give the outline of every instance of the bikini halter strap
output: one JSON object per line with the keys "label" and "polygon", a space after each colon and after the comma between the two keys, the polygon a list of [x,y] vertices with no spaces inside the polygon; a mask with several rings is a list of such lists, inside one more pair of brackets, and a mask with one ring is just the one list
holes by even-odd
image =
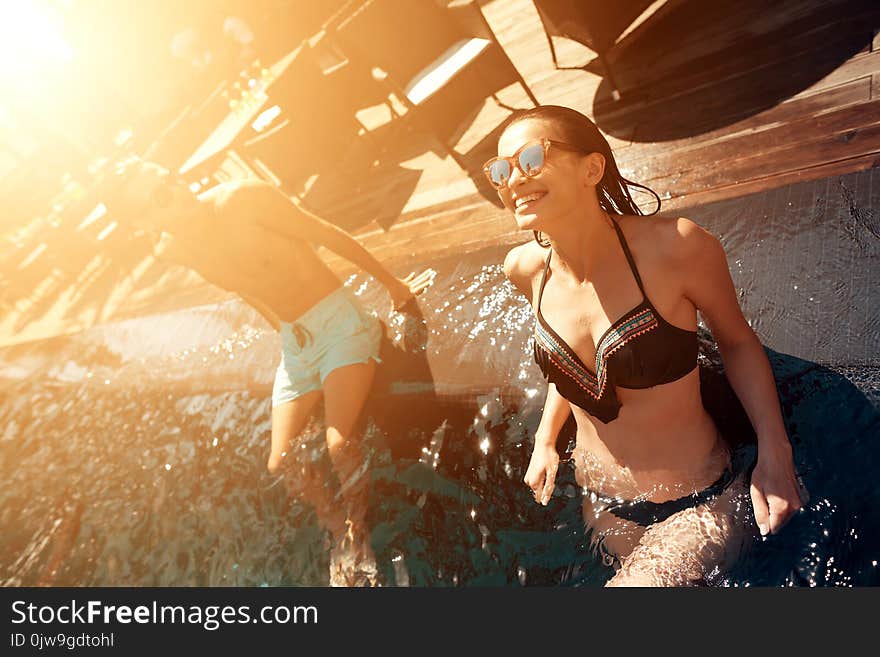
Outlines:
{"label": "bikini halter strap", "polygon": [[[647,298],[642,281],[632,255],[622,231],[617,221],[609,215],[607,215],[611,221],[616,233],[631,271],[642,294],[645,299]],[[541,280],[537,302],[537,310],[540,311],[540,306],[550,267],[550,263],[553,251],[551,246],[549,250]]]}
{"label": "bikini halter strap", "polygon": [[647,298],[639,273],[621,228],[619,227],[618,222],[609,215],[608,215],[615,230],[632,273],[644,298]]}
{"label": "bikini halter strap", "polygon": [[550,262],[553,252],[552,248],[549,248],[545,266],[543,272],[539,290],[539,293],[536,306],[537,312],[540,312],[540,307],[544,289],[546,284],[547,277],[550,267]]}

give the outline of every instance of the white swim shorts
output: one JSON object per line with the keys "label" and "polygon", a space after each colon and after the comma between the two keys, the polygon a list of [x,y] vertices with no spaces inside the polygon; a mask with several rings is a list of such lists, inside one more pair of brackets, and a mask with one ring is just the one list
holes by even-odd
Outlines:
{"label": "white swim shorts", "polygon": [[379,351],[382,334],[381,322],[363,308],[349,288],[343,286],[333,292],[309,309],[293,323],[282,322],[280,330],[282,342],[282,358],[276,373],[272,398],[273,407],[291,401],[311,391],[321,389],[326,378],[334,369],[358,363],[365,363],[372,359],[380,363]]}

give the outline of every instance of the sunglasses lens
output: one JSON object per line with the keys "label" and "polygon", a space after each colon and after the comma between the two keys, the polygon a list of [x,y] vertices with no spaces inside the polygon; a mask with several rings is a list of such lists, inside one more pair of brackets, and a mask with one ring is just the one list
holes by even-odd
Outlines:
{"label": "sunglasses lens", "polygon": [[542,144],[534,144],[523,149],[519,156],[518,163],[527,176],[533,176],[538,174],[543,166],[544,162],[544,149]]}
{"label": "sunglasses lens", "polygon": [[510,164],[508,161],[499,159],[490,164],[488,170],[490,181],[496,186],[502,186],[506,183],[510,176]]}

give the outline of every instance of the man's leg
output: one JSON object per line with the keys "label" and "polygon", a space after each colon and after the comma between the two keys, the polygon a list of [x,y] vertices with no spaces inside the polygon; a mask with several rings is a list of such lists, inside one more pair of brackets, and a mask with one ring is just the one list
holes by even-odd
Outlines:
{"label": "man's leg", "polygon": [[377,363],[371,361],[344,366],[330,372],[324,382],[326,434],[329,455],[342,486],[342,495],[349,518],[356,524],[362,524],[366,509],[367,475],[362,473],[360,481],[357,477],[365,462],[366,454],[361,437],[351,435],[370,391]]}
{"label": "man's leg", "polygon": [[372,384],[376,363],[371,360],[365,363],[344,366],[331,371],[324,381],[326,433],[328,450],[341,485],[338,508],[343,513],[347,531],[331,552],[331,586],[376,586],[377,564],[370,543],[366,519],[369,491],[369,472],[366,467],[367,455],[362,436],[353,433]]}
{"label": "man's leg", "polygon": [[267,466],[270,473],[274,473],[279,470],[284,454],[289,451],[292,441],[297,437],[304,427],[316,403],[321,398],[321,390],[316,390],[307,393],[293,400],[276,405],[272,409],[272,426],[270,455]]}
{"label": "man's leg", "polygon": [[[299,494],[313,508],[321,525],[330,532],[334,544],[341,542],[346,530],[346,515],[335,500],[335,488],[331,482],[322,478],[315,466],[301,465],[300,460],[294,460],[298,467],[303,469],[293,478],[295,485],[291,488],[292,494]],[[272,410],[272,446],[267,468],[272,473],[279,472],[285,453],[289,453],[292,444],[304,427],[316,402],[320,399],[322,392],[316,389],[292,401],[276,405]]]}

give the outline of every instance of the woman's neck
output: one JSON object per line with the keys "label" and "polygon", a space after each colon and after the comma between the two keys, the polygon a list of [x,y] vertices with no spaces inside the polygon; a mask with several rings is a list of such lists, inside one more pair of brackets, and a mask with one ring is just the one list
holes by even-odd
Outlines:
{"label": "woman's neck", "polygon": [[608,253],[609,247],[616,238],[614,226],[608,213],[599,207],[573,220],[567,221],[551,233],[547,233],[551,246],[562,266],[579,282],[590,280],[597,266],[601,266],[603,254]]}

